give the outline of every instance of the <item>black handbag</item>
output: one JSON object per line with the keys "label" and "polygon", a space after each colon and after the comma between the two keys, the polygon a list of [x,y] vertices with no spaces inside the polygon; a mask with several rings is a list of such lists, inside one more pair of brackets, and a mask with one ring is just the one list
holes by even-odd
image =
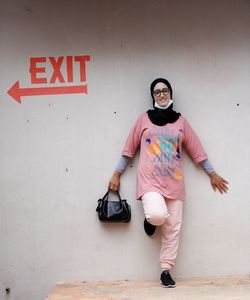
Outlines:
{"label": "black handbag", "polygon": [[116,193],[118,197],[119,201],[109,201],[108,198],[110,190],[104,196],[103,198],[98,200],[98,205],[96,209],[100,221],[105,222],[122,222],[126,223],[130,221],[131,217],[131,208],[130,206],[125,199],[122,200],[118,191]]}

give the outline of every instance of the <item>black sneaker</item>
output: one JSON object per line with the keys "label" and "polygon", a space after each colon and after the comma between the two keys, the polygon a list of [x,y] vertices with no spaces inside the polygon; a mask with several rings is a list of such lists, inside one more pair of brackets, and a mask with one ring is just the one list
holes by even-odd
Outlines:
{"label": "black sneaker", "polygon": [[146,219],[145,217],[144,224],[144,229],[147,235],[152,236],[154,233],[156,229],[156,226],[149,223]]}
{"label": "black sneaker", "polygon": [[166,270],[162,272],[161,275],[161,279],[160,277],[162,284],[162,286],[165,288],[174,288],[176,286],[175,282],[172,278],[168,270]]}

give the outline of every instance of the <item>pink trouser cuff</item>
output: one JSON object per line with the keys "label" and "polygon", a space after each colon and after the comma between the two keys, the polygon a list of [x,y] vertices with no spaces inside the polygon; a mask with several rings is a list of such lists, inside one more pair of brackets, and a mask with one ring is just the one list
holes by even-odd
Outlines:
{"label": "pink trouser cuff", "polygon": [[161,263],[161,269],[166,269],[170,271],[172,269],[173,265],[166,263]]}

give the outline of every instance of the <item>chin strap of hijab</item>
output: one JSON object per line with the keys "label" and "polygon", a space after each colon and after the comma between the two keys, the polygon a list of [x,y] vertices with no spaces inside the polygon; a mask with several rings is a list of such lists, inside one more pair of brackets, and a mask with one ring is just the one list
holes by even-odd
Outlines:
{"label": "chin strap of hijab", "polygon": [[170,99],[167,104],[166,106],[161,106],[156,102],[154,103],[154,107],[160,109],[164,110],[168,108],[168,107],[174,102]]}

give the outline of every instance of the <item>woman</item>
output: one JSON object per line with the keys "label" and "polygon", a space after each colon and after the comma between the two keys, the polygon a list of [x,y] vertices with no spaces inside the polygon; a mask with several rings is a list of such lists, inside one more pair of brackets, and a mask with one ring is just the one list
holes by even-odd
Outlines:
{"label": "woman", "polygon": [[187,151],[195,163],[199,163],[210,177],[211,184],[214,190],[218,189],[220,193],[227,192],[228,186],[228,182],[216,173],[211,165],[199,139],[185,118],[173,110],[172,88],[169,82],[163,78],[158,78],[152,82],[150,89],[153,100],[153,110],[149,110],[141,115],[132,129],[128,137],[123,150],[121,158],[113,175],[109,183],[109,189],[115,191],[119,190],[120,186],[120,178],[131,158],[133,158],[138,148],[140,148],[140,155],[137,173],[137,199],[142,200],[145,215],[144,226],[145,231],[149,236],[154,233],[156,226],[161,226],[162,243],[160,254],[160,262],[162,271],[161,276],[162,287],[175,287],[175,282],[170,275],[170,271],[174,265],[178,249],[182,219],[183,205],[183,201],[185,197],[185,190],[183,176],[182,145]]}

